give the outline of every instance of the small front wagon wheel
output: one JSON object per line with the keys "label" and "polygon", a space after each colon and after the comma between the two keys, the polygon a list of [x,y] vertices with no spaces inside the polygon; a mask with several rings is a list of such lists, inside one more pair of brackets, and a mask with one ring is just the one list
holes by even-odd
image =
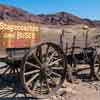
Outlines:
{"label": "small front wagon wheel", "polygon": [[35,96],[39,98],[44,98],[53,95],[61,86],[65,78],[66,74],[66,70],[65,57],[63,52],[59,46],[53,43],[49,42],[44,42],[46,43],[41,43],[31,48],[29,52],[25,55],[23,62],[22,60],[21,71],[21,81],[28,93],[29,93],[33,96]]}

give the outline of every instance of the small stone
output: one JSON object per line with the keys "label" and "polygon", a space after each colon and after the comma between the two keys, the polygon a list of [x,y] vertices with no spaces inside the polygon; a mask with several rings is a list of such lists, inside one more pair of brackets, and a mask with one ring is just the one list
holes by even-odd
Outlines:
{"label": "small stone", "polygon": [[71,93],[72,92],[72,88],[70,87],[68,87],[67,86],[66,91]]}
{"label": "small stone", "polygon": [[62,86],[62,88],[65,88],[72,85],[71,83],[65,81]]}
{"label": "small stone", "polygon": [[62,96],[66,94],[67,93],[64,89],[64,91],[60,91],[59,95]]}
{"label": "small stone", "polygon": [[78,84],[82,82],[81,81],[80,79],[77,79],[73,81],[74,84]]}
{"label": "small stone", "polygon": [[52,96],[52,98],[53,100],[57,100],[57,96],[53,95],[55,96]]}
{"label": "small stone", "polygon": [[72,93],[73,94],[77,94],[77,91],[73,90]]}

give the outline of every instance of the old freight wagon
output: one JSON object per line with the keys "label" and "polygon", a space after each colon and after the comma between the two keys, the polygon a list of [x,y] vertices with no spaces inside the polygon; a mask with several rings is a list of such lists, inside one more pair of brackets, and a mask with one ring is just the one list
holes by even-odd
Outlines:
{"label": "old freight wagon", "polygon": [[40,35],[40,29],[39,25],[35,23],[18,22],[12,21],[14,22],[8,21],[10,22],[6,21],[2,22],[1,20],[0,25],[0,61],[1,59],[0,66],[0,74],[3,76],[10,74],[11,75],[16,75],[20,77],[21,83],[27,94],[28,93],[32,95],[32,96],[43,97],[47,97],[53,94],[60,88],[62,83],[63,83],[65,76],[66,70],[65,57],[63,52],[61,48],[57,45],[53,43],[49,42],[41,42]]}

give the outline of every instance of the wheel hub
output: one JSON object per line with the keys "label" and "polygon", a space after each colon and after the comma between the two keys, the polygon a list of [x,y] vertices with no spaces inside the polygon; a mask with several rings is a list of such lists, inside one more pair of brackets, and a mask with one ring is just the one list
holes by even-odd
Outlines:
{"label": "wheel hub", "polygon": [[52,69],[47,66],[49,65],[46,64],[44,64],[42,65],[40,71],[41,69],[42,74],[45,73],[47,75],[51,75],[52,73]]}

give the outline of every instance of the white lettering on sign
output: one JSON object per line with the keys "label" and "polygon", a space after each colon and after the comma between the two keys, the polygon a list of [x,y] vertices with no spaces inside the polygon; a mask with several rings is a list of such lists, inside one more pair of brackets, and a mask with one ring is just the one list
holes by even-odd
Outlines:
{"label": "white lettering on sign", "polygon": [[17,32],[17,39],[32,39],[32,33],[24,32],[25,33]]}
{"label": "white lettering on sign", "polygon": [[15,37],[15,34],[9,33],[5,33],[4,35],[3,33],[3,38],[6,39],[15,39],[16,35]]}
{"label": "white lettering on sign", "polygon": [[26,32],[22,33],[23,32],[16,32],[16,34],[14,33],[4,33],[2,38],[2,35],[1,38],[3,39],[32,39],[34,35],[34,33],[30,33]]}

